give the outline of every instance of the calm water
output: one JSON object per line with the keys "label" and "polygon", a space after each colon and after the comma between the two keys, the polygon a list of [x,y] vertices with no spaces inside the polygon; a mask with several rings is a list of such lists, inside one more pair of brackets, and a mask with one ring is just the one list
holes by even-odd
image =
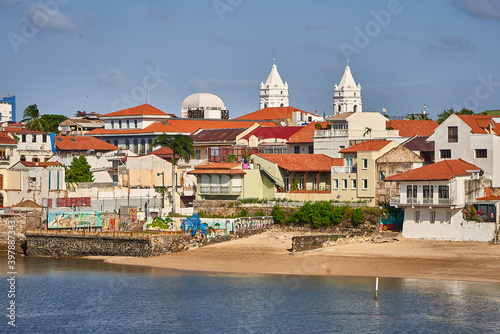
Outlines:
{"label": "calm water", "polygon": [[[173,271],[105,264],[99,261],[60,259],[26,258],[17,260],[18,276],[16,288],[17,317],[15,330],[7,326],[8,319],[4,316],[0,328],[0,332],[41,333],[312,333],[430,333],[500,333],[500,284],[494,284],[406,279],[381,279],[378,303],[373,300],[375,280],[362,278],[332,278],[187,274]],[[6,266],[2,263],[0,269],[3,275],[0,299],[5,315],[7,304]]]}

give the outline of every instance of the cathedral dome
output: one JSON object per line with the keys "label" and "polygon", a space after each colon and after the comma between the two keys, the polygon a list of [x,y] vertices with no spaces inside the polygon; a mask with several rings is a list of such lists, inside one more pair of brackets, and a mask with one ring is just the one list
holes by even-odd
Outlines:
{"label": "cathedral dome", "polygon": [[208,109],[222,110],[226,110],[223,101],[217,96],[213,94],[207,93],[197,93],[189,96],[183,101],[182,106],[182,110],[197,109],[197,108]]}

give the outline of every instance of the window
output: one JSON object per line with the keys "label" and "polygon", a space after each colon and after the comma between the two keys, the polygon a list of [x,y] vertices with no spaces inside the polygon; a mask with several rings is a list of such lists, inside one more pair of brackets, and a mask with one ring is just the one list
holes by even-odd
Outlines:
{"label": "window", "polygon": [[339,185],[338,179],[333,179],[333,187],[334,189],[338,189],[338,185]]}
{"label": "window", "polygon": [[130,143],[129,139],[126,139],[125,141],[125,145],[126,149],[130,149]]}
{"label": "window", "polygon": [[450,211],[446,211],[445,214],[445,219],[444,223],[451,224],[451,220],[452,212]]}
{"label": "window", "polygon": [[352,189],[356,189],[357,187],[357,180],[356,179],[352,179]]}
{"label": "window", "polygon": [[127,119],[126,124],[127,128],[130,128],[130,121],[128,120]]}
{"label": "window", "polygon": [[367,169],[368,167],[368,165],[367,158],[363,158],[362,161],[362,167],[363,169]]}
{"label": "window", "polygon": [[362,179],[362,188],[363,190],[367,190],[368,188],[368,179]]}
{"label": "window", "polygon": [[341,145],[340,147],[339,145],[339,151],[343,150],[344,148],[345,150],[345,146]]}
{"label": "window", "polygon": [[26,136],[24,133],[21,137],[21,141],[24,142],[26,142]]}
{"label": "window", "polygon": [[114,140],[114,146],[117,146],[118,148],[118,140]]}
{"label": "window", "polygon": [[300,152],[300,146],[294,146],[294,152],[295,154],[299,154]]}
{"label": "window", "polygon": [[379,174],[379,178],[380,180],[384,180],[386,176],[386,175],[385,171],[380,171]]}
{"label": "window", "polygon": [[485,149],[477,149],[476,148],[475,153],[476,158],[487,158],[487,150]]}
{"label": "window", "polygon": [[136,139],[134,139],[134,146],[133,151],[136,153],[138,153],[138,140]]}
{"label": "window", "polygon": [[39,160],[38,156],[34,155],[32,158],[32,162],[39,162]]}
{"label": "window", "polygon": [[137,128],[138,128],[138,124],[137,120],[134,120],[134,127]]}
{"label": "window", "polygon": [[146,152],[146,144],[145,139],[141,139],[141,154],[145,154]]}
{"label": "window", "polygon": [[415,211],[414,214],[414,222],[416,223],[420,223],[420,211]]}
{"label": "window", "polygon": [[195,159],[200,160],[201,158],[201,150],[197,149],[196,151],[195,149]]}
{"label": "window", "polygon": [[45,143],[47,142],[47,135],[42,135],[42,142]]}
{"label": "window", "polygon": [[32,135],[32,142],[36,142],[36,135]]}
{"label": "window", "polygon": [[289,175],[285,175],[284,180],[285,191],[289,191],[290,189],[290,179]]}
{"label": "window", "polygon": [[440,155],[441,159],[451,159],[451,150],[449,149],[442,149],[444,150],[440,150]]}
{"label": "window", "polygon": [[431,202],[433,197],[433,186],[425,185],[423,187],[423,195],[424,201],[427,200],[429,201],[427,202]]}
{"label": "window", "polygon": [[119,120],[119,129],[122,129],[122,122],[123,121]]}
{"label": "window", "polygon": [[449,187],[447,186],[439,186],[438,191],[439,189],[439,198],[442,199],[448,199],[449,197]]}
{"label": "window", "polygon": [[299,185],[298,190],[303,190],[304,188],[304,176],[302,175],[300,175],[299,180]]}
{"label": "window", "polygon": [[347,189],[347,185],[348,185],[347,179],[343,179],[342,182],[343,182],[342,189]]}
{"label": "window", "polygon": [[309,154],[314,154],[314,147],[315,146],[311,145],[309,147]]}
{"label": "window", "polygon": [[417,196],[417,186],[415,185],[408,185],[407,188],[407,198],[409,199],[416,198]]}
{"label": "window", "polygon": [[448,141],[449,143],[454,142],[458,142],[458,127],[454,126],[450,126],[449,128],[448,126]]}
{"label": "window", "polygon": [[436,212],[435,210],[431,210],[430,213],[430,223],[433,224],[436,222]]}
{"label": "window", "polygon": [[21,155],[20,157],[20,161],[26,161],[26,159],[25,155]]}
{"label": "window", "polygon": [[111,127],[113,130],[114,126],[114,121],[111,121]]}

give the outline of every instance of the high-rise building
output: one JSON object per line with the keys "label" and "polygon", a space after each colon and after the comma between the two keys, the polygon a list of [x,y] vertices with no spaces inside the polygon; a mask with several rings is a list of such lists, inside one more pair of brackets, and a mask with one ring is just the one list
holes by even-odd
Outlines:
{"label": "high-rise building", "polygon": [[2,100],[0,100],[0,121],[4,122],[7,121],[11,121],[15,122],[16,120],[15,96],[9,93],[6,97],[2,95]]}

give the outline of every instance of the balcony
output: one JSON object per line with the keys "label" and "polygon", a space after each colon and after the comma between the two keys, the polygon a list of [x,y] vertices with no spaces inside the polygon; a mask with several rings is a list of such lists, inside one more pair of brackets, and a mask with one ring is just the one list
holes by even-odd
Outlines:
{"label": "balcony", "polygon": [[347,167],[343,166],[341,167],[337,166],[333,166],[331,169],[331,173],[338,173],[336,174],[343,173],[356,173],[357,169],[357,167],[355,166]]}
{"label": "balcony", "polygon": [[368,140],[369,139],[383,138],[398,137],[399,135],[399,130],[374,130],[370,133],[366,133],[366,130],[360,130],[338,129],[334,129],[330,130],[319,130],[315,131],[314,137],[344,137],[364,139]]}
{"label": "balcony", "polygon": [[404,206],[408,205],[417,206],[447,206],[456,205],[456,199],[450,198],[423,198],[425,199],[417,198],[408,198],[402,199],[399,197],[393,197],[390,201],[390,205],[397,206]]}
{"label": "balcony", "polygon": [[233,185],[232,190],[230,186],[222,185],[221,186],[217,185],[203,185],[199,187],[199,193],[202,194],[214,194],[231,195],[240,194],[242,190],[242,186],[234,186]]}

